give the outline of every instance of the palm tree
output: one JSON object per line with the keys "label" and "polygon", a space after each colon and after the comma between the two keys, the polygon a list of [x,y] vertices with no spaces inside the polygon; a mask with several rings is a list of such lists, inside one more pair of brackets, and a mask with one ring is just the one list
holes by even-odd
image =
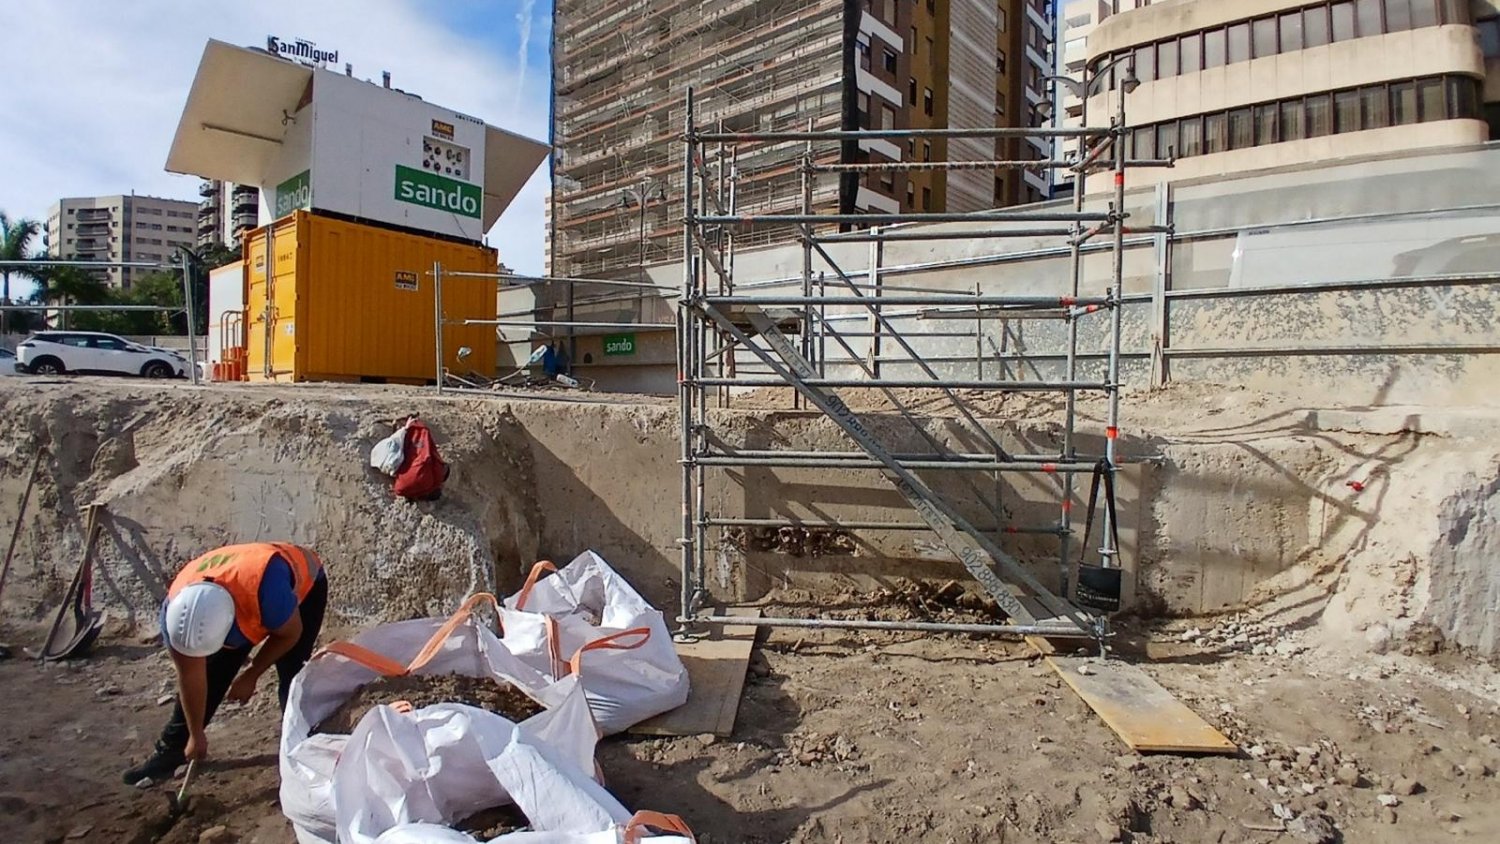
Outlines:
{"label": "palm tree", "polygon": [[[41,226],[36,220],[24,219],[12,220],[5,212],[0,212],[0,261],[27,261],[42,257],[33,251],[32,242],[41,230]],[[0,302],[7,306],[13,303],[11,292],[11,267],[0,267],[0,276],[3,280],[3,287],[0,291]],[[15,273],[41,283],[41,270],[39,266],[36,270],[25,268],[17,269]],[[5,334],[8,311],[0,311],[0,334]]]}

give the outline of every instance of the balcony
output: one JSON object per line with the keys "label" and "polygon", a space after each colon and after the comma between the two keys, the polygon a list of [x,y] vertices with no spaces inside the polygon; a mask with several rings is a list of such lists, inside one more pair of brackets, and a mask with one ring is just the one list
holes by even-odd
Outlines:
{"label": "balcony", "polygon": [[110,228],[107,224],[86,224],[77,226],[76,236],[80,238],[89,238],[108,237],[110,233]]}
{"label": "balcony", "polygon": [[79,209],[76,213],[75,218],[78,223],[98,222],[110,222],[110,211],[103,209]]}
{"label": "balcony", "polygon": [[203,181],[199,187],[199,194],[204,197],[217,196],[221,193],[220,183],[213,181]]}
{"label": "balcony", "polygon": [[200,218],[216,214],[220,206],[217,198],[211,198],[205,200],[198,205],[198,213]]}
{"label": "balcony", "polygon": [[74,248],[80,252],[93,253],[108,251],[109,245],[107,241],[97,240],[89,240],[88,239],[75,241]]}

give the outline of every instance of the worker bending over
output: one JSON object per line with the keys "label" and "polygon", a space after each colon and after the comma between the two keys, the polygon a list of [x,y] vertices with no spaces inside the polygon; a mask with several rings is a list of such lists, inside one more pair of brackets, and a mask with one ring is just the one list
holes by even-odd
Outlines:
{"label": "worker bending over", "polygon": [[285,709],[292,680],[309,659],[322,625],[327,602],[327,578],[320,558],[310,550],[286,543],[255,543],[223,547],[189,562],[173,580],[161,612],[162,636],[171,656],[178,680],[178,700],[149,760],[124,772],[125,783],[133,785],[144,779],[167,780],[184,761],[205,759],[209,750],[205,729],[223,699],[246,703],[254,693],[258,680],[273,664],[277,670],[280,706]]}

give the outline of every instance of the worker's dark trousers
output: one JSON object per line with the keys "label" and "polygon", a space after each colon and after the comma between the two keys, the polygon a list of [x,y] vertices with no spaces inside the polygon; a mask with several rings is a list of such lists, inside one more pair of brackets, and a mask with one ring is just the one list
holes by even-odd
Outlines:
{"label": "worker's dark trousers", "polygon": [[[327,581],[325,576],[319,578],[299,607],[303,632],[295,646],[276,662],[279,701],[282,709],[286,706],[292,680],[310,658],[322,625],[327,603]],[[206,659],[207,688],[204,726],[210,722],[236,676],[253,649],[247,648],[223,649]],[[172,714],[157,743],[157,752],[182,756],[189,738],[189,731],[179,696]]]}

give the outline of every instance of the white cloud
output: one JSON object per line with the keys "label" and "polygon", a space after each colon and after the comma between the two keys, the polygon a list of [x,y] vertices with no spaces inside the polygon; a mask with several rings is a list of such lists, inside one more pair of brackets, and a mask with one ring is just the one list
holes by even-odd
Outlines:
{"label": "white cloud", "polygon": [[[382,70],[392,71],[392,85],[526,136],[547,137],[548,96],[546,79],[527,78],[517,60],[490,43],[445,29],[429,5],[413,0],[263,0],[255,3],[83,0],[64,3],[0,3],[0,31],[5,33],[5,49],[0,51],[0,78],[7,79],[5,120],[0,121],[0,160],[7,163],[0,189],[0,208],[12,215],[44,219],[48,207],[60,197],[132,192],[196,200],[196,178],[167,174],[162,167],[205,42],[209,37],[244,45],[262,45],[267,34],[303,37],[340,51],[340,60],[352,62],[356,76],[378,80]],[[542,201],[546,183],[545,164],[492,231],[490,239],[507,263],[528,272],[542,269]]]}

